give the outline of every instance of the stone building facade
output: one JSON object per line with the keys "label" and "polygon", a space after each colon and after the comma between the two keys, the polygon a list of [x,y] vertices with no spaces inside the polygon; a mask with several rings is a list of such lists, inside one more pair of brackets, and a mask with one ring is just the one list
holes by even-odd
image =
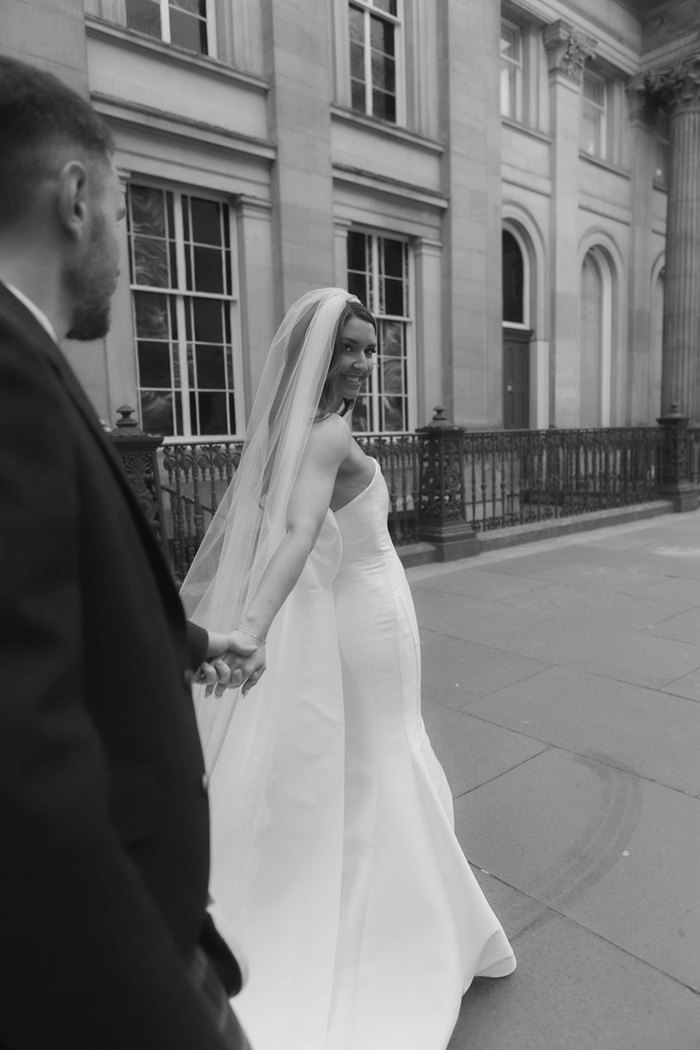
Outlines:
{"label": "stone building facade", "polygon": [[440,403],[455,422],[474,428],[648,425],[674,405],[691,418],[699,414],[697,355],[700,282],[700,201],[696,175],[700,145],[700,14],[691,0],[503,0],[502,6],[492,0],[5,0],[0,13],[0,50],[49,68],[90,98],[113,130],[129,213],[122,232],[123,263],[110,334],[100,345],[67,344],[66,351],[103,419],[114,422],[118,406],[134,404],[145,429],[183,438],[242,434],[268,344],[287,306],[310,287],[336,283],[359,294],[380,318],[380,357],[359,421],[366,430],[408,431],[425,424]]}

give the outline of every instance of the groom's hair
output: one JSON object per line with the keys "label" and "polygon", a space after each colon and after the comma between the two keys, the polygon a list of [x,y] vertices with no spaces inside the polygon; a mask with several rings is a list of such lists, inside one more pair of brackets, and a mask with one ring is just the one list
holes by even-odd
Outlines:
{"label": "groom's hair", "polygon": [[56,77],[23,62],[0,55],[0,230],[8,227],[24,217],[32,206],[37,188],[41,181],[57,172],[67,159],[78,159],[90,165],[106,164],[115,150],[111,132],[90,104]]}

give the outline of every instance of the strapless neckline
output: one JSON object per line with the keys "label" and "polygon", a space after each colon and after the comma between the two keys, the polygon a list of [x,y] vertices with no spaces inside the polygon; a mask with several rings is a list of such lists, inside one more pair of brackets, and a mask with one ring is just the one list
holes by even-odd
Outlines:
{"label": "strapless neckline", "polygon": [[355,496],[342,506],[331,512],[336,515],[342,512],[354,504],[366,494],[371,489],[380,473],[380,469],[379,460],[373,459],[375,469],[372,477],[366,486]]}

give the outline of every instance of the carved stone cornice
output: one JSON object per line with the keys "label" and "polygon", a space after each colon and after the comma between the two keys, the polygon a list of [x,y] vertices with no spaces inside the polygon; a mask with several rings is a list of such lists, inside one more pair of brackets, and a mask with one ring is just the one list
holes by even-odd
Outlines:
{"label": "carved stone cornice", "polygon": [[560,72],[577,84],[581,83],[585,61],[594,55],[597,44],[597,40],[579,30],[563,19],[543,27],[543,39],[548,58],[549,73]]}
{"label": "carved stone cornice", "polygon": [[700,110],[700,53],[676,62],[670,66],[648,71],[644,76],[646,91],[649,99],[653,104],[669,113],[696,110]]}

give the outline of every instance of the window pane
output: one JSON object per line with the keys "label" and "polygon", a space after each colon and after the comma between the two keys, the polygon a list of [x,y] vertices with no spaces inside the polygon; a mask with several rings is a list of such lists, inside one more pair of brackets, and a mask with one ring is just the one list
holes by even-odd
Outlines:
{"label": "window pane", "polygon": [[366,247],[367,239],[365,235],[357,232],[349,231],[347,238],[347,260],[348,268],[352,270],[360,270],[364,271],[366,263]]}
{"label": "window pane", "polygon": [[397,15],[397,0],[373,0],[373,6],[378,9],[395,16]]}
{"label": "window pane", "polygon": [[202,435],[207,434],[227,434],[229,430],[226,407],[228,402],[226,393],[202,392],[197,395],[198,421],[197,433]]}
{"label": "window pane", "polygon": [[351,105],[352,109],[363,113],[366,111],[365,96],[365,84],[366,83],[354,80],[351,83]]}
{"label": "window pane", "polygon": [[351,5],[349,12],[349,34],[351,42],[357,42],[364,45],[364,16],[362,11]]}
{"label": "window pane", "polygon": [[133,240],[133,272],[132,277],[133,283],[166,288],[171,286],[168,261],[168,249],[166,241],[147,237],[135,236]]}
{"label": "window pane", "polygon": [[348,290],[351,294],[356,296],[363,304],[367,305],[367,284],[365,274],[357,274],[349,272],[348,277]]}
{"label": "window pane", "polygon": [[173,416],[173,396],[171,392],[162,391],[140,390],[141,426],[145,433],[159,434],[170,436],[175,434]]}
{"label": "window pane", "polygon": [[136,330],[137,338],[144,338],[169,340],[170,334],[168,316],[168,296],[141,292],[134,292],[133,296]]}
{"label": "window pane", "polygon": [[193,250],[194,262],[194,290],[213,293],[224,293],[224,288],[221,250],[196,246]]}
{"label": "window pane", "polygon": [[396,122],[396,101],[395,96],[382,93],[382,92],[374,90],[372,94],[373,102],[373,115],[381,119],[394,123]]}
{"label": "window pane", "polygon": [[203,18],[206,18],[206,0],[170,0],[170,7],[182,10],[194,15],[198,15]]}
{"label": "window pane", "polygon": [[372,54],[372,82],[374,87],[395,94],[396,87],[395,66],[395,60],[374,52]]}
{"label": "window pane", "polygon": [[170,7],[170,34],[172,43],[192,51],[203,54],[208,54],[206,25],[206,21]]}
{"label": "window pane", "polygon": [[171,388],[170,348],[169,344],[161,342],[139,341],[138,346],[139,382],[142,387],[152,387]]}
{"label": "window pane", "polygon": [[366,396],[357,399],[353,408],[352,423],[352,428],[354,432],[367,432],[369,428],[368,422],[369,418],[368,399]]}
{"label": "window pane", "polygon": [[510,232],[504,230],[502,239],[503,321],[520,324],[524,323],[524,266],[521,250],[515,238]]}
{"label": "window pane", "polygon": [[580,145],[582,150],[588,154],[601,156],[601,113],[584,103],[581,122],[581,138]]}
{"label": "window pane", "polygon": [[223,344],[222,315],[222,304],[220,300],[196,299],[191,301],[194,317],[194,327],[195,339],[197,343],[208,343]]}
{"label": "window pane", "polygon": [[355,43],[351,43],[350,48],[350,70],[352,78],[359,81],[364,81],[364,48],[359,44]]}
{"label": "window pane", "polygon": [[370,40],[372,49],[393,57],[395,53],[394,48],[395,32],[395,28],[393,24],[379,18],[371,17],[370,22]]}
{"label": "window pane", "polygon": [[224,351],[220,348],[198,346],[195,351],[196,357],[196,366],[197,386],[201,388],[226,389],[226,373]]}
{"label": "window pane", "polygon": [[389,239],[382,239],[383,272],[388,276],[403,278],[404,274],[405,248],[404,242],[397,241]]}
{"label": "window pane", "polygon": [[404,353],[404,324],[397,322],[382,322],[380,325],[380,353],[383,363],[385,358],[393,358],[402,357]]}
{"label": "window pane", "polygon": [[404,387],[403,362],[400,357],[387,357],[385,352],[384,358],[381,364],[381,386],[384,394],[404,394]]}
{"label": "window pane", "polygon": [[129,189],[129,196],[132,225],[135,232],[146,235],[163,238],[167,236],[167,223],[165,201],[166,193],[157,189],[133,185]]}
{"label": "window pane", "polygon": [[162,36],[159,0],[125,0],[126,25],[129,28],[157,38]]}
{"label": "window pane", "polygon": [[404,282],[400,280],[389,278],[384,280],[384,310],[385,314],[402,316],[405,314],[404,293]]}
{"label": "window pane", "polygon": [[583,91],[583,96],[600,107],[604,106],[605,100],[605,83],[602,78],[596,76],[584,70]]}
{"label": "window pane", "polygon": [[501,31],[500,50],[501,56],[516,62],[520,62],[520,32],[514,28],[510,27],[502,26]]}
{"label": "window pane", "polygon": [[403,397],[390,396],[382,398],[381,405],[383,419],[382,420],[382,429],[386,431],[399,431],[407,429],[406,408],[406,403]]}
{"label": "window pane", "polygon": [[189,198],[192,217],[192,240],[200,244],[221,245],[222,240],[221,213],[221,207],[219,203],[197,198]]}

